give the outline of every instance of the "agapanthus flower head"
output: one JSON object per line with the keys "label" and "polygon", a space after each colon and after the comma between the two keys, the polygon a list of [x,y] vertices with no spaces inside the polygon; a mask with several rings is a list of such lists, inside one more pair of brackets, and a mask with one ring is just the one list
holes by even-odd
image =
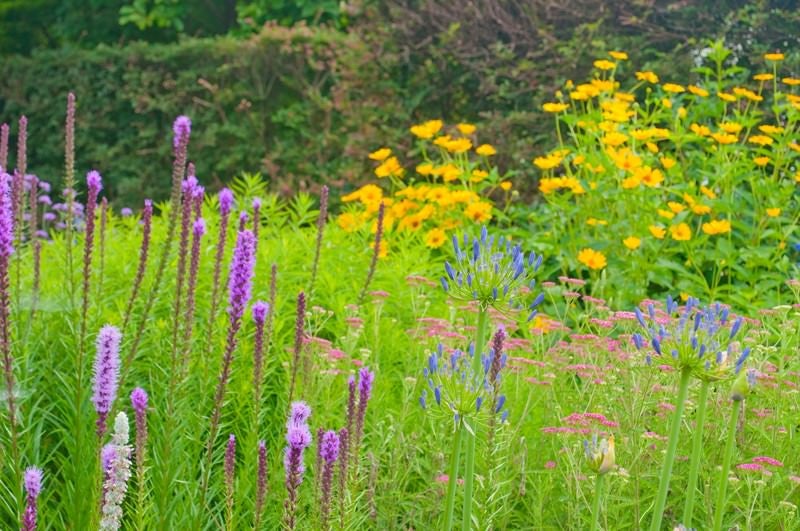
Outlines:
{"label": "agapanthus flower head", "polygon": [[665,309],[657,309],[652,302],[647,302],[644,313],[638,306],[635,310],[636,319],[644,331],[631,335],[636,348],[648,351],[647,360],[650,364],[653,353],[657,356],[659,364],[671,366],[680,371],[690,370],[695,377],[707,381],[716,381],[732,378],[739,373],[750,352],[750,347],[742,348],[737,338],[743,334],[744,318],[730,315],[729,309],[718,303],[702,307],[696,299],[690,297],[683,307],[668,296]]}
{"label": "agapanthus flower head", "polygon": [[597,434],[594,434],[591,441],[587,440],[583,441],[585,456],[590,469],[598,474],[604,474],[612,470],[615,466],[615,444],[613,435],[598,441]]}
{"label": "agapanthus flower head", "polygon": [[233,205],[234,196],[231,190],[227,188],[222,188],[218,193],[218,197],[220,212],[223,215],[229,215]]}
{"label": "agapanthus flower head", "polygon": [[184,115],[180,115],[175,120],[173,124],[173,131],[174,135],[173,140],[173,145],[176,149],[184,136],[187,142],[191,132],[191,119]]}
{"label": "agapanthus flower head", "polygon": [[[461,242],[455,234],[452,239],[455,257],[455,263],[445,262],[446,275],[441,278],[442,285],[451,297],[460,300],[477,301],[484,307],[494,306],[500,309],[505,302],[518,309],[522,308],[521,294],[535,287],[534,277],[542,262],[542,256],[534,253],[526,254],[519,245],[513,244],[502,236],[495,238],[484,225],[479,238],[474,236],[471,241],[465,233]],[[543,301],[543,294],[539,294],[529,305],[529,321],[536,315],[536,307]]]}
{"label": "agapanthus flower head", "polygon": [[419,402],[425,409],[430,399],[449,413],[459,417],[472,416],[481,413],[501,415],[502,421],[507,418],[508,411],[504,409],[506,399],[503,394],[498,397],[494,411],[490,411],[493,387],[490,381],[491,355],[485,356],[476,374],[472,361],[475,354],[473,344],[465,351],[458,349],[448,351],[440,343],[435,350],[428,355],[427,366],[423,368],[423,375],[429,385],[423,391]]}

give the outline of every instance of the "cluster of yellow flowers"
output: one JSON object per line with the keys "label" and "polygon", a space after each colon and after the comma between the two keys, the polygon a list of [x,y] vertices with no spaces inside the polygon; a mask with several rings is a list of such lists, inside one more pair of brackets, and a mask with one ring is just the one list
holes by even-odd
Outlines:
{"label": "cluster of yellow flowers", "polygon": [[[411,127],[410,132],[420,141],[419,150],[422,161],[414,167],[414,171],[408,173],[391,149],[385,146],[369,154],[369,158],[376,163],[375,176],[389,182],[388,191],[377,185],[370,183],[342,197],[342,201],[354,205],[338,216],[337,223],[344,231],[353,232],[368,226],[375,232],[377,215],[380,205],[384,205],[383,229],[385,233],[400,231],[421,234],[426,246],[437,249],[448,240],[447,234],[467,222],[484,223],[492,219],[494,204],[489,194],[502,195],[507,200],[513,183],[501,178],[497,170],[489,161],[497,153],[493,145],[485,143],[476,145],[476,125],[461,122],[449,128],[440,120],[431,120]],[[384,255],[389,251],[383,246],[379,254]]]}
{"label": "cluster of yellow flowers", "polygon": [[[615,50],[608,58],[595,61],[595,78],[577,85],[569,80],[553,101],[542,104],[543,112],[555,114],[559,147],[532,160],[534,166],[540,170],[539,189],[555,215],[567,220],[562,223],[605,227],[622,233],[617,241],[609,240],[607,232],[594,231],[590,237],[605,251],[620,254],[638,249],[651,237],[655,251],[661,248],[654,240],[689,242],[702,234],[710,237],[732,233],[731,213],[736,211],[735,196],[748,193],[751,219],[735,228],[750,231],[762,230],[768,218],[791,225],[795,220],[780,217],[793,193],[787,182],[800,182],[797,160],[800,149],[797,139],[800,97],[791,90],[800,85],[800,79],[789,77],[778,78],[778,65],[784,54],[774,53],[763,56],[773,71],[754,74],[755,87],[732,86],[723,79],[709,81],[705,87],[698,84],[663,83],[654,71],[636,71],[633,86],[623,91],[616,77],[629,55]],[[601,269],[607,266],[606,255],[594,248],[578,248],[577,261],[591,269]],[[785,248],[785,230],[778,232],[777,248]],[[771,101],[768,110],[757,107],[769,96]],[[770,116],[780,115],[781,124],[771,123]],[[600,212],[608,214],[609,219],[596,219]],[[574,237],[574,232],[561,231]]]}

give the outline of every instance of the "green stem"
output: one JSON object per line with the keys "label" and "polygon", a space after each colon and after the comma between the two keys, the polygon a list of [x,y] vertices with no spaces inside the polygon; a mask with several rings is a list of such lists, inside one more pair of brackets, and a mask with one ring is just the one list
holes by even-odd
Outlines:
{"label": "green stem", "polygon": [[451,531],[454,515],[456,489],[462,438],[463,428],[462,422],[459,422],[454,438],[448,473],[448,488],[447,492],[444,531]]}
{"label": "green stem", "polygon": [[595,489],[593,505],[591,516],[592,519],[590,527],[590,531],[595,531],[600,528],[600,500],[601,502],[603,484],[605,475],[598,473],[597,475]]}
{"label": "green stem", "polygon": [[717,487],[717,492],[713,530],[718,531],[722,529],[722,520],[725,509],[726,493],[728,481],[728,476],[735,444],[736,433],[741,403],[738,401],[734,401],[728,429],[728,437],[724,457],[723,464]]}
{"label": "green stem", "polygon": [[[464,500],[462,518],[462,531],[468,531],[471,527],[471,516],[472,512],[474,468],[475,464],[476,436],[477,424],[473,423],[467,426],[467,419],[463,419],[464,427],[467,431],[466,450],[465,475],[464,479],[465,483]],[[482,304],[479,308],[478,320],[472,365],[474,375],[482,374],[482,362],[481,358],[486,341],[486,337],[488,325],[488,308]]]}
{"label": "green stem", "polygon": [[708,381],[703,381],[699,392],[697,414],[695,429],[693,436],[693,446],[690,464],[690,472],[686,494],[686,498],[682,522],[686,527],[691,528],[694,507],[694,503],[696,498],[696,488],[699,471],[704,431],[704,427],[707,405],[707,397],[710,384]]}
{"label": "green stem", "polygon": [[651,531],[660,531],[670,481],[680,432],[684,407],[691,375],[690,369],[682,369],[676,406],[672,421],[667,451],[662,469],[658,493],[656,498],[651,527]]}

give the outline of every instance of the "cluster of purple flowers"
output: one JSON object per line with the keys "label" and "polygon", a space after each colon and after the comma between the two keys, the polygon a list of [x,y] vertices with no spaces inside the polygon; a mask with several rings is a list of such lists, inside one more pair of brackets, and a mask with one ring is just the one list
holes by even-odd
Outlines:
{"label": "cluster of purple flowers", "polygon": [[286,426],[287,430],[286,435],[287,444],[284,455],[285,483],[287,491],[287,497],[285,507],[285,524],[290,529],[294,529],[296,521],[296,510],[299,487],[302,483],[305,470],[303,459],[305,450],[311,445],[312,437],[308,424],[308,420],[311,414],[311,408],[304,402],[293,402],[290,411]]}

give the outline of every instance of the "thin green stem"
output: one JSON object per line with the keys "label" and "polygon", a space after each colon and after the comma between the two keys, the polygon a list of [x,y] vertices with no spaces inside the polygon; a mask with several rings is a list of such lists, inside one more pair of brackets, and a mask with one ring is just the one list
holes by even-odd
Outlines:
{"label": "thin green stem", "polygon": [[735,444],[737,427],[741,403],[734,400],[728,428],[728,435],[722,468],[717,486],[717,492],[713,530],[718,531],[722,529],[722,520],[725,510],[726,495],[728,480],[728,476]]}
{"label": "thin green stem", "polygon": [[450,458],[447,495],[446,500],[445,521],[444,530],[449,531],[452,529],[454,514],[456,488],[460,457],[462,433],[463,433],[463,423],[459,422],[453,442],[452,452]]}
{"label": "thin green stem", "polygon": [[651,527],[651,531],[660,531],[673,466],[679,438],[685,401],[687,396],[691,373],[690,369],[683,369],[681,373],[678,394],[675,406],[675,411],[673,416],[667,450],[659,484],[659,488],[655,503]]}
{"label": "thin green stem", "polygon": [[686,527],[691,528],[695,500],[696,498],[696,488],[699,472],[702,449],[708,392],[710,385],[709,381],[703,381],[701,385],[698,400],[697,415],[695,429],[693,436],[692,451],[690,462],[690,473],[686,493],[686,498],[682,522]]}
{"label": "thin green stem", "polygon": [[601,527],[599,523],[600,519],[600,505],[605,474],[597,473],[594,496],[593,505],[591,516],[592,520],[590,526],[590,531],[595,531]]}

